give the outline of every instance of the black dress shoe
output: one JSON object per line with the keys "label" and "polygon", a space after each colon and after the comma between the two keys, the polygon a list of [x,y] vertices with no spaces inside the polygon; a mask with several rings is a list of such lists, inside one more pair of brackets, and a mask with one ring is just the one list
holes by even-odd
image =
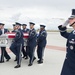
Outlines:
{"label": "black dress shoe", "polygon": [[22,66],[19,65],[17,65],[13,68],[20,68]]}
{"label": "black dress shoe", "polygon": [[38,63],[38,64],[42,64],[43,62],[43,60],[39,60]]}
{"label": "black dress shoe", "polygon": [[30,63],[28,66],[32,66],[33,64]]}
{"label": "black dress shoe", "polygon": [[7,62],[12,58],[8,59],[5,61]]}
{"label": "black dress shoe", "polygon": [[13,61],[17,61],[17,57],[16,59]]}
{"label": "black dress shoe", "polygon": [[40,62],[40,60],[36,61],[39,62]]}
{"label": "black dress shoe", "polygon": [[0,61],[0,63],[4,63],[4,61]]}
{"label": "black dress shoe", "polygon": [[33,58],[33,63],[35,59],[36,61],[36,57]]}
{"label": "black dress shoe", "polygon": [[28,56],[26,56],[25,59],[28,59]]}

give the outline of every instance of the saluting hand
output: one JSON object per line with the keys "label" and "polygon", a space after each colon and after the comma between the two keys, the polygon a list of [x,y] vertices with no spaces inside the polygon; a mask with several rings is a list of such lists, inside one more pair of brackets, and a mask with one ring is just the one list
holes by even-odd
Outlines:
{"label": "saluting hand", "polygon": [[62,25],[62,27],[66,27],[69,23],[69,20],[66,20]]}

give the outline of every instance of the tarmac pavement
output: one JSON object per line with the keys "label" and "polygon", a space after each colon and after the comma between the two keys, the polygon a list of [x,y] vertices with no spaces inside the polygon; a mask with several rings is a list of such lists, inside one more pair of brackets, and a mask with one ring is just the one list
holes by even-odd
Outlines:
{"label": "tarmac pavement", "polygon": [[[64,39],[64,38],[60,36],[59,32],[49,32],[48,35],[47,39],[48,43],[47,41],[47,46],[45,50],[44,63],[40,65],[36,63],[38,62],[37,61],[38,59],[35,60],[33,66],[29,67],[28,66],[28,60],[26,60],[22,59],[22,63],[21,68],[15,69],[14,67],[16,64],[16,62],[14,62],[15,57],[14,54],[9,51],[7,47],[7,52],[8,50],[10,57],[11,55],[11,60],[8,62],[3,63],[1,64],[0,62],[0,75],[60,75],[63,64],[65,58],[66,50],[65,52],[66,46],[66,39]],[[36,58],[37,56],[35,51],[35,53]]]}

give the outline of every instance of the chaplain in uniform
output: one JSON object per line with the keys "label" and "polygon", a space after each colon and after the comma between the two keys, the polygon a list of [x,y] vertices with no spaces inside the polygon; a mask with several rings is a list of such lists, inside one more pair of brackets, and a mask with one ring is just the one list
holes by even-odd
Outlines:
{"label": "chaplain in uniform", "polygon": [[[5,61],[9,61],[11,59],[7,52],[6,51],[6,47],[1,47],[1,58],[0,63],[4,63],[4,56],[7,60]],[[8,32],[9,32],[9,30],[4,28],[4,24],[2,23],[0,23],[0,35],[4,34]]]}
{"label": "chaplain in uniform", "polygon": [[33,62],[36,58],[34,56],[36,45],[37,36],[36,31],[34,28],[35,23],[31,22],[29,23],[30,25],[30,29],[29,33],[28,44],[27,43],[28,47],[28,53],[30,60],[29,61],[29,65],[27,66],[32,66],[33,64]]}
{"label": "chaplain in uniform", "polygon": [[47,33],[45,29],[45,25],[40,25],[40,30],[37,41],[38,46],[37,47],[37,53],[38,57],[39,61],[38,59],[38,64],[44,63],[43,62],[44,50],[47,42],[46,37],[47,39]]}
{"label": "chaplain in uniform", "polygon": [[24,43],[23,37],[23,33],[21,29],[20,30],[21,24],[16,22],[15,24],[17,29],[15,37],[12,44],[11,43],[10,50],[16,55],[17,61],[17,65],[13,68],[17,68],[21,67],[21,62],[22,58],[21,57],[21,53],[22,47]]}
{"label": "chaplain in uniform", "polygon": [[[62,36],[67,39],[66,49],[67,51],[65,60],[63,66],[62,70],[61,75],[75,75],[75,9],[72,9],[72,14],[64,24],[59,26],[58,27],[60,31],[61,36]],[[68,24],[74,29],[71,33],[67,32],[67,29],[66,31],[67,27]]]}

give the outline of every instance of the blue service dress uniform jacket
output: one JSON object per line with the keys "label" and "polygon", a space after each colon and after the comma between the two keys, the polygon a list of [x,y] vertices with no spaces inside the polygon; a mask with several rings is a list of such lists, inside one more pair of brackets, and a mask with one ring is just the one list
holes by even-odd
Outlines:
{"label": "blue service dress uniform jacket", "polygon": [[[1,47],[1,61],[4,62],[4,57],[9,60],[10,58],[10,57],[7,52],[6,49],[6,47]],[[4,29],[4,34],[8,32],[10,31],[8,29]],[[0,31],[0,35],[2,35],[3,34],[1,29]]]}
{"label": "blue service dress uniform jacket", "polygon": [[33,29],[29,31],[28,44],[27,42],[28,46],[36,47],[37,34],[35,29]]}
{"label": "blue service dress uniform jacket", "polygon": [[23,37],[23,33],[21,29],[18,29],[18,31],[16,31],[16,34],[12,44],[11,43],[10,49],[16,56],[17,60],[17,64],[20,65],[21,65],[21,53],[22,47],[24,43]]}
{"label": "blue service dress uniform jacket", "polygon": [[47,42],[46,37],[47,39],[47,34],[46,30],[42,30],[41,32],[40,30],[37,40],[37,45],[38,43],[37,52],[38,58],[41,60],[39,61],[43,60],[44,50]]}
{"label": "blue service dress uniform jacket", "polygon": [[67,51],[65,60],[63,66],[62,70],[61,75],[75,75],[75,30],[74,30],[70,33],[69,34],[66,30],[66,27],[62,27],[61,25],[57,28],[59,28],[61,36],[62,36],[67,39],[67,44],[66,45]]}

